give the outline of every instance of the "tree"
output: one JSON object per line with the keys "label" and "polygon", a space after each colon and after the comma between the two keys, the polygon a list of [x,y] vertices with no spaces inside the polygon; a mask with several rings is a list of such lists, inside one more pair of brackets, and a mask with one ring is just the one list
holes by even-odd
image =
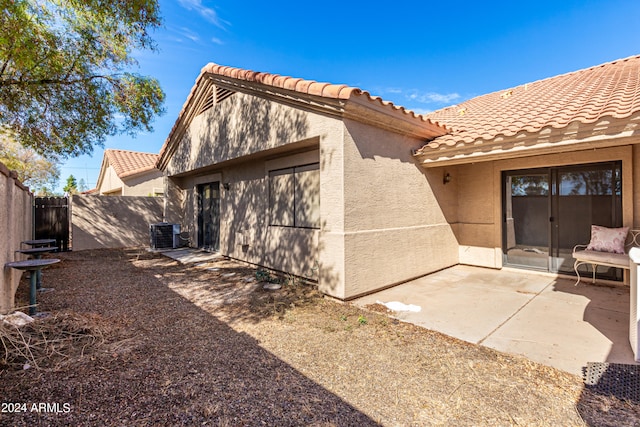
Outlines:
{"label": "tree", "polygon": [[91,153],[94,145],[102,146],[107,136],[123,133],[135,134],[140,131],[151,131],[153,118],[163,112],[164,93],[156,79],[129,72],[137,63],[131,54],[135,50],[156,50],[149,32],[161,25],[157,0],[0,0],[3,6],[0,12],[0,131],[9,133],[24,146],[29,147],[46,156],[53,155],[65,157]]}
{"label": "tree", "polygon": [[44,158],[32,149],[24,147],[12,138],[4,137],[0,137],[0,162],[4,163],[10,170],[14,170],[18,174],[18,179],[38,195],[51,195],[57,185],[60,173],[58,158],[54,157]]}
{"label": "tree", "polygon": [[72,175],[70,175],[67,179],[67,181],[63,189],[64,192],[70,194],[74,194],[78,192],[76,178]]}
{"label": "tree", "polygon": [[82,177],[78,182],[77,190],[82,193],[88,190],[85,180]]}

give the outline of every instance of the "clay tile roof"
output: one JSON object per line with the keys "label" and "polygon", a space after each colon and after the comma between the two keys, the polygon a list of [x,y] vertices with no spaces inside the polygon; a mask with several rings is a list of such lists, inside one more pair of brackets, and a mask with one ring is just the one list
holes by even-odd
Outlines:
{"label": "clay tile roof", "polygon": [[213,63],[209,63],[203,67],[176,121],[160,151],[157,167],[164,168],[172,148],[176,144],[174,136],[179,134],[181,126],[189,119],[189,107],[196,98],[199,86],[210,76],[214,76],[231,79],[241,82],[256,83],[289,92],[328,99],[341,100],[356,100],[360,104],[373,109],[381,107],[385,112],[417,125],[425,128],[425,133],[431,137],[448,133],[449,129],[430,120],[425,116],[416,113],[401,106],[395,105],[359,88],[338,84],[325,83],[269,73],[248,70],[225,66]]}
{"label": "clay tile roof", "polygon": [[158,155],[156,154],[131,151],[114,149],[106,149],[104,153],[105,157],[113,168],[120,179],[148,171],[153,170],[158,159]]}
{"label": "clay tile roof", "polygon": [[567,126],[573,122],[592,123],[606,116],[617,118],[625,118],[640,111],[640,55],[604,64],[477,97],[455,106],[436,111],[427,115],[430,120],[453,129],[452,133],[435,138],[417,153],[427,153],[428,148],[436,149],[446,146],[475,143],[493,139],[500,135],[510,137],[523,131],[533,133],[547,127],[559,129]]}

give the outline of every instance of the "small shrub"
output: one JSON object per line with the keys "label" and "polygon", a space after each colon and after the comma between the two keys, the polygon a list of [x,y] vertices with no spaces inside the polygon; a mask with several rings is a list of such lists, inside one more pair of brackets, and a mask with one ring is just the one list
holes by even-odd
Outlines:
{"label": "small shrub", "polygon": [[270,282],[272,279],[271,275],[267,270],[263,269],[258,269],[255,274],[256,280],[260,282]]}
{"label": "small shrub", "polygon": [[292,274],[286,274],[284,278],[282,280],[283,284],[287,286],[297,286],[299,283],[299,278]]}

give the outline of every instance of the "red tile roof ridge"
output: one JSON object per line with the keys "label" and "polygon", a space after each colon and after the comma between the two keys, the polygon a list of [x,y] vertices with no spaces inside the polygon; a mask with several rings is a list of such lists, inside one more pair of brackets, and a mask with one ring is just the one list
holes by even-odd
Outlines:
{"label": "red tile roof ridge", "polygon": [[149,155],[156,156],[158,155],[154,153],[142,152],[134,150],[123,149],[115,148],[106,148],[105,151],[114,152],[135,153],[133,154]]}
{"label": "red tile roof ridge", "polygon": [[233,67],[220,65],[212,62],[204,66],[200,74],[209,73],[251,82],[261,83],[271,86],[303,93],[330,98],[341,99],[348,99],[353,93],[360,94],[363,92],[361,89],[344,85],[338,85],[297,78],[270,73],[255,71]]}
{"label": "red tile roof ridge", "polygon": [[[419,114],[402,106],[394,104],[393,102],[384,100],[381,97],[372,95],[367,91],[354,87],[343,84],[335,84],[287,76],[271,73],[248,70],[234,67],[221,65],[211,62],[204,66],[201,71],[201,75],[209,73],[246,81],[259,83],[287,90],[319,97],[343,100],[349,99],[355,96],[361,96],[371,102],[394,111],[399,111],[413,118],[419,119],[425,122],[436,124],[425,115]],[[444,129],[449,130],[446,126],[442,126]]]}

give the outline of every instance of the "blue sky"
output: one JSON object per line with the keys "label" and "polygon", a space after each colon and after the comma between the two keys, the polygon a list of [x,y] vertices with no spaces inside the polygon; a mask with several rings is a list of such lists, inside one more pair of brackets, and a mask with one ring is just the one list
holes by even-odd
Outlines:
{"label": "blue sky", "polygon": [[[154,35],[159,51],[135,53],[141,67],[136,72],[158,78],[166,94],[166,113],[155,120],[153,133],[140,134],[134,138],[124,135],[108,138],[104,147],[158,153],[202,68],[208,62],[320,81],[355,86],[417,112],[423,113],[461,102],[472,97],[640,53],[640,0],[567,0],[446,2],[442,1],[354,2],[329,0],[307,3],[298,1],[258,2],[231,0],[159,0],[164,24]],[[91,188],[95,187],[104,149],[96,146],[93,155],[69,159],[61,167],[60,188],[71,174]]]}

